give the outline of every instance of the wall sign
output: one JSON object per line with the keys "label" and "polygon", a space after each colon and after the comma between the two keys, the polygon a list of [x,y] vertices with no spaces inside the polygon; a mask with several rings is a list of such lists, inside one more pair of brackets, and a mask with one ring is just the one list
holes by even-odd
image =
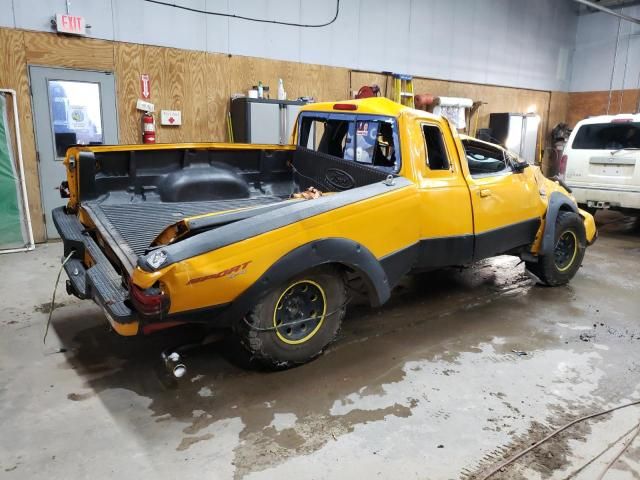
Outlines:
{"label": "wall sign", "polygon": [[181,125],[181,111],[167,110],[161,110],[161,125],[165,125],[172,126]]}
{"label": "wall sign", "polygon": [[86,36],[86,23],[84,17],[66,14],[56,14],[56,29],[58,33],[62,33],[74,35]]}
{"label": "wall sign", "polygon": [[147,74],[141,74],[140,77],[141,97],[144,99],[149,99],[151,94],[150,89],[151,89],[150,84],[150,76]]}
{"label": "wall sign", "polygon": [[136,103],[136,109],[139,110],[152,113],[153,111],[154,113],[154,104],[143,100],[142,99],[138,99]]}

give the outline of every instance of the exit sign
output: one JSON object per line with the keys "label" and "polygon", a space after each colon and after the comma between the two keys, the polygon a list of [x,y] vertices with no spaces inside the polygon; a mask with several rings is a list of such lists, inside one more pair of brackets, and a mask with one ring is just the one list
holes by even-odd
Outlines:
{"label": "exit sign", "polygon": [[84,17],[80,16],[76,16],[67,14],[56,14],[56,26],[57,32],[62,33],[75,35],[79,35],[86,36],[86,25]]}

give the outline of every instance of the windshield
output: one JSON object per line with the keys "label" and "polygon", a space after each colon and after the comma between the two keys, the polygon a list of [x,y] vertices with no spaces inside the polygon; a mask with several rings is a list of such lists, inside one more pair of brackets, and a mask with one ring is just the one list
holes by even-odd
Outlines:
{"label": "windshield", "polygon": [[585,124],[580,127],[573,141],[572,148],[577,149],[611,150],[630,149],[635,149],[640,148],[640,122],[627,122],[623,123],[615,123]]}

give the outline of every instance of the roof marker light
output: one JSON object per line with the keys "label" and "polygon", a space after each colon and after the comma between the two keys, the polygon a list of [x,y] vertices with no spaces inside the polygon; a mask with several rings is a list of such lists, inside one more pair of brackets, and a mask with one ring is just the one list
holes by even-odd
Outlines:
{"label": "roof marker light", "polygon": [[333,109],[336,110],[340,110],[353,111],[357,110],[357,105],[353,104],[341,103],[337,103],[333,105]]}
{"label": "roof marker light", "polygon": [[627,118],[615,118],[611,120],[611,123],[628,123],[633,121],[633,119],[631,118],[625,117]]}

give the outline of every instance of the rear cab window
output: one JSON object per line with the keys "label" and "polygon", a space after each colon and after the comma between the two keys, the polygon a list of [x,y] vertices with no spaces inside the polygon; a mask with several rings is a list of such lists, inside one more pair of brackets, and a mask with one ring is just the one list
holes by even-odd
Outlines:
{"label": "rear cab window", "polygon": [[640,122],[614,122],[586,124],[580,126],[574,138],[571,148],[577,150],[607,150],[630,149],[640,149]]}
{"label": "rear cab window", "polygon": [[398,173],[401,166],[397,121],[392,117],[373,115],[360,115],[316,112],[304,112],[300,114],[299,125],[298,145],[312,150],[370,166],[389,173]]}

